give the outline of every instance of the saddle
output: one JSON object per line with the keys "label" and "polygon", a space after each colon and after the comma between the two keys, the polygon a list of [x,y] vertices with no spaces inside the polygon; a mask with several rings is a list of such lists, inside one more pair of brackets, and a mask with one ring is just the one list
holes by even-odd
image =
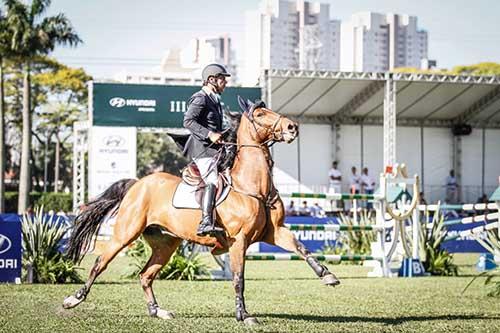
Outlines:
{"label": "saddle", "polygon": [[[172,200],[172,204],[175,208],[186,209],[201,209],[201,202],[205,186],[206,186],[197,167],[194,163],[189,163],[181,172],[182,181],[178,185],[176,189]],[[227,197],[231,188],[232,183],[229,168],[218,174],[218,181],[217,190],[215,198],[216,203],[215,207],[221,204]]]}

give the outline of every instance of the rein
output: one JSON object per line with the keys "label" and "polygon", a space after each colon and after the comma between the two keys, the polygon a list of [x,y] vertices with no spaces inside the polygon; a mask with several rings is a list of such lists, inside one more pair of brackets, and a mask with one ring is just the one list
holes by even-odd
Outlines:
{"label": "rein", "polygon": [[279,137],[275,134],[277,133],[276,128],[280,121],[283,118],[280,114],[279,116],[272,126],[268,127],[258,122],[252,117],[246,117],[252,124],[257,135],[259,135],[259,131],[256,126],[257,125],[264,129],[271,130],[272,137],[265,141],[259,144],[243,144],[224,142],[221,144],[235,146],[239,149],[244,148],[257,148],[262,150],[266,158],[267,172],[270,179],[266,197],[257,193],[252,193],[236,189],[236,188],[225,179],[226,182],[231,189],[238,193],[252,197],[264,203],[265,206],[269,208],[274,208],[273,204],[278,200],[279,194],[273,183],[272,168],[274,165],[274,161],[270,153],[266,148],[268,148],[278,141],[282,140],[283,136],[282,130],[279,132],[281,136]]}

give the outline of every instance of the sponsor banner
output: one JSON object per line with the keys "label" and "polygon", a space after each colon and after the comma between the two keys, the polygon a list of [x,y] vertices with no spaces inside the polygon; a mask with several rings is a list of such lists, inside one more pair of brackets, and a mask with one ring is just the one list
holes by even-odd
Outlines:
{"label": "sponsor banner", "polygon": [[[202,88],[198,86],[178,86],[156,85],[101,83],[93,83],[92,94],[92,125],[97,126],[125,126],[171,128],[182,128],[183,114],[187,109],[187,104],[191,95]],[[223,107],[232,111],[239,111],[237,96],[254,101],[261,98],[261,88],[227,87],[221,97]]]}
{"label": "sponsor banner", "polygon": [[20,217],[16,214],[2,214],[0,220],[0,282],[19,283],[21,282],[22,257],[21,226]]}
{"label": "sponsor banner", "polygon": [[[464,239],[460,238],[453,240],[448,241],[443,243],[441,247],[447,251],[451,253],[458,253],[469,252],[482,253],[487,251],[484,247],[471,236],[468,236]],[[480,226],[484,226],[484,222],[477,222],[475,223],[460,224],[452,225],[447,227],[448,230],[447,237],[454,237],[458,236],[460,231],[469,230]],[[484,232],[478,237],[483,238],[487,237],[486,236],[486,232]]]}
{"label": "sponsor banner", "polygon": [[[335,232],[337,231],[292,231],[299,240],[312,252],[321,252],[326,245],[331,247],[336,245],[341,233],[346,231]],[[478,242],[471,237],[465,239],[459,239],[442,243],[442,248],[451,253],[463,252],[472,253],[480,253],[487,252]],[[334,217],[323,218],[290,216],[285,218],[285,223],[290,224],[340,224],[341,220]],[[459,231],[471,229],[485,223],[479,222],[480,223],[461,224],[448,227],[447,237],[455,236]],[[252,249],[258,252],[273,252],[282,253],[287,252],[279,247],[270,245],[262,242]],[[482,237],[486,236],[485,232]]]}
{"label": "sponsor banner", "polygon": [[[337,245],[337,240],[340,236],[339,232],[333,231],[313,231],[309,230],[307,231],[292,231],[299,241],[305,245],[311,252],[315,252],[322,251],[325,246],[333,247]],[[319,225],[330,224],[339,224],[340,220],[334,217],[332,218],[320,218],[296,216],[290,216],[285,218],[285,223],[290,224],[315,224]],[[260,242],[258,250],[260,252],[285,253],[286,251],[279,247]]]}
{"label": "sponsor banner", "polygon": [[136,133],[137,131],[135,127],[108,127],[92,126],[90,134],[89,165],[89,198],[93,198],[101,193],[116,181],[125,178],[136,178]]}

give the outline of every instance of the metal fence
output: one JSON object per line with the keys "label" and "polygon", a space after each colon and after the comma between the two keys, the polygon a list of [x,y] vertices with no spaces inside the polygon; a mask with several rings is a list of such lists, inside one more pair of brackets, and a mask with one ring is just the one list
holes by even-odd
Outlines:
{"label": "metal fence", "polygon": [[[278,190],[282,193],[302,192],[311,193],[328,193],[329,185],[325,184],[308,185],[288,184],[277,184]],[[476,203],[481,196],[483,195],[482,190],[480,185],[467,185],[465,186],[459,186],[458,191],[458,203]],[[425,200],[426,198],[427,203],[435,203],[439,201],[444,202],[446,199],[446,187],[442,185],[434,185],[425,185],[423,189]],[[497,186],[485,186],[484,193],[489,197],[496,190]],[[349,191],[346,185],[342,187],[342,193],[348,193]]]}

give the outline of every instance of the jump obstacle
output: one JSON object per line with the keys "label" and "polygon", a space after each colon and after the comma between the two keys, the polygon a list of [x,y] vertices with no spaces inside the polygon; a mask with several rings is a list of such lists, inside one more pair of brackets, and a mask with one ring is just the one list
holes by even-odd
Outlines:
{"label": "jump obstacle", "polygon": [[[380,191],[375,194],[347,194],[343,193],[325,194],[302,193],[280,194],[284,198],[310,198],[336,200],[374,200],[376,225],[351,225],[335,224],[319,225],[297,224],[285,224],[292,231],[306,230],[319,231],[377,231],[377,240],[372,246],[372,255],[332,255],[320,254],[314,255],[317,259],[337,263],[344,261],[372,261],[374,269],[368,276],[382,276],[386,277],[393,276],[390,265],[398,244],[402,243],[407,256],[418,258],[418,224],[413,225],[413,250],[409,247],[404,224],[405,220],[414,215],[417,210],[419,187],[419,182],[417,174],[412,178],[406,177],[406,169],[404,165],[396,165],[393,172],[387,172],[380,175]],[[247,253],[245,260],[303,260],[300,256],[288,253]],[[403,191],[403,195],[398,202],[389,202],[387,197],[388,189],[392,185],[398,185]],[[229,261],[226,256],[217,260],[222,269],[222,278],[227,278],[229,273]],[[409,205],[406,189],[408,185],[413,185],[413,196]],[[389,230],[391,234],[391,241],[386,243],[386,235]],[[390,223],[385,222],[390,219]]]}
{"label": "jump obstacle", "polygon": [[[483,211],[490,210],[497,212],[444,221],[444,227],[460,224],[465,224],[484,221],[485,225],[462,231],[457,236],[445,238],[446,241],[462,238],[471,237],[480,243],[485,249],[494,254],[495,258],[499,261],[498,245],[494,245],[487,239],[481,238],[484,232],[491,232],[496,229],[500,241],[500,186],[489,199],[496,202],[486,204],[440,205],[417,205],[418,199],[418,177],[409,180],[403,166],[396,168],[396,174],[381,174],[380,179],[380,192],[375,194],[357,194],[335,193],[328,194],[302,193],[280,194],[284,198],[292,198],[338,200],[373,200],[376,214],[376,225],[366,225],[327,224],[323,225],[309,224],[284,224],[292,231],[361,231],[377,231],[377,241],[372,244],[372,255],[337,255],[313,254],[318,260],[339,263],[345,261],[371,261],[379,264],[374,266],[374,271],[369,273],[368,276],[394,276],[389,267],[398,246],[402,247],[405,258],[419,259],[420,216],[422,212],[445,210]],[[303,260],[300,256],[288,253],[247,253],[245,260],[269,260],[273,261],[294,260]],[[396,184],[404,191],[408,185],[413,184],[413,197],[409,205],[403,191],[403,196],[388,201],[388,188],[389,184]],[[229,275],[228,260],[223,260],[218,262]],[[391,241],[386,243],[385,238],[388,231],[391,235]],[[406,223],[411,216],[411,221],[417,221],[417,223]],[[407,229],[409,229],[412,236],[409,240]]]}

